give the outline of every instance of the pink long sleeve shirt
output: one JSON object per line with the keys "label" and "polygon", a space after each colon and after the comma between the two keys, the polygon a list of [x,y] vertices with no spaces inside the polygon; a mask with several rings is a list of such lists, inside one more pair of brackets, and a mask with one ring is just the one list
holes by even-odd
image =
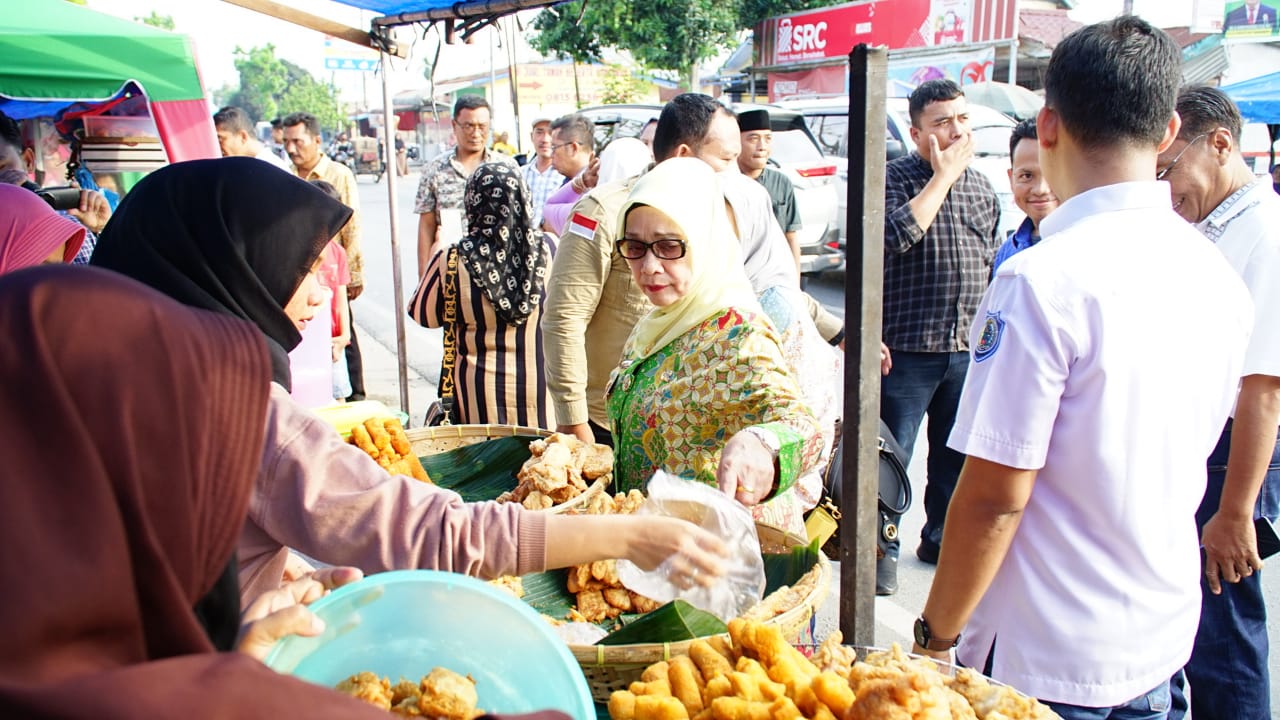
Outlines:
{"label": "pink long sleeve shirt", "polygon": [[238,550],[242,602],[281,585],[290,548],[326,564],[356,566],[367,573],[416,568],[451,571],[483,578],[545,570],[545,515],[526,511],[516,504],[466,503],[454,492],[406,477],[389,475],[366,454],[345,441],[322,419],[295,403],[279,385],[271,385],[263,458]]}

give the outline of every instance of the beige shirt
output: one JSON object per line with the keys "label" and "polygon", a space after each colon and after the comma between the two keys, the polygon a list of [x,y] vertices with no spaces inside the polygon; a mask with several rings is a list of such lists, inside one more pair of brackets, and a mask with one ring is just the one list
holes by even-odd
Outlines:
{"label": "beige shirt", "polygon": [[[363,260],[361,248],[361,229],[358,192],[355,177],[349,168],[333,161],[322,153],[320,160],[304,180],[323,180],[334,186],[344,203],[354,211],[350,220],[337,236],[338,243],[346,250],[351,280],[348,287],[363,287]],[[296,167],[290,166],[295,175],[300,177]]]}
{"label": "beige shirt", "polygon": [[[574,207],[560,242],[549,279],[541,324],[546,357],[546,376],[557,424],[574,425],[592,421],[606,429],[610,427],[605,402],[605,391],[611,371],[618,365],[625,343],[638,320],[653,308],[632,278],[626,261],[613,251],[620,229],[618,216],[635,182],[634,178],[597,187],[581,199]],[[573,220],[579,215],[596,224],[593,235]]]}

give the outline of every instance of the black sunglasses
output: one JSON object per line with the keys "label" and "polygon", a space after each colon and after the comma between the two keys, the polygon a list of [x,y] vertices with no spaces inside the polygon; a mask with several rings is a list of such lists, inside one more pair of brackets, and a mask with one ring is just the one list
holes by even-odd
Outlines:
{"label": "black sunglasses", "polygon": [[629,239],[620,239],[615,244],[616,250],[624,259],[637,260],[643,258],[647,252],[651,252],[659,259],[673,260],[681,258],[686,254],[687,248],[685,241],[676,239],[663,239],[651,242]]}

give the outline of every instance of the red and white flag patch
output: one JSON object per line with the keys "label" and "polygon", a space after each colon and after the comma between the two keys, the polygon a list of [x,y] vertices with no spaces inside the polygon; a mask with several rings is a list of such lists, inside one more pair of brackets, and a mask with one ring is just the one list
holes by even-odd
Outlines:
{"label": "red and white flag patch", "polygon": [[593,239],[599,222],[590,218],[580,213],[573,213],[566,231],[575,234],[589,240]]}

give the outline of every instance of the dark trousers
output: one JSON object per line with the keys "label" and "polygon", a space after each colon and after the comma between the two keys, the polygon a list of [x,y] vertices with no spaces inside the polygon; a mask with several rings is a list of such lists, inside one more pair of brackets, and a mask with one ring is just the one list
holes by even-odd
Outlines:
{"label": "dark trousers", "polygon": [[[928,436],[927,481],[924,496],[926,519],[921,538],[940,545],[946,512],[964,460],[963,455],[947,447],[946,442],[953,426],[969,362],[969,353],[963,352],[926,353],[893,350],[891,372],[882,378],[880,416],[909,457],[913,454],[915,440],[924,417],[928,415]],[[898,541],[894,540],[886,552],[895,558],[898,553]],[[896,524],[901,517],[891,517]]]}
{"label": "dark trousers", "polygon": [[[1268,644],[1265,601],[1261,585],[1261,570],[1237,583],[1221,582],[1221,595],[1212,595],[1202,577],[1202,607],[1200,623],[1191,659],[1185,668],[1186,682],[1190,689],[1190,709],[1194,720],[1264,720],[1271,718],[1268,661]],[[1197,528],[1201,529],[1218,509],[1231,441],[1231,428],[1228,424],[1208,461],[1208,481],[1205,496],[1196,514]],[[1273,452],[1264,483],[1254,510],[1254,517],[1264,516],[1274,521],[1280,511],[1280,445],[1279,441]],[[1180,683],[1174,682],[1175,712],[1170,714],[1170,719],[1181,718],[1186,704]]]}
{"label": "dark trousers", "polygon": [[352,393],[347,399],[352,402],[366,399],[366,393],[363,379],[362,362],[354,320],[349,307],[350,341],[344,351]]}
{"label": "dark trousers", "polygon": [[589,420],[588,424],[591,431],[597,444],[601,444],[613,447],[611,431]]}

